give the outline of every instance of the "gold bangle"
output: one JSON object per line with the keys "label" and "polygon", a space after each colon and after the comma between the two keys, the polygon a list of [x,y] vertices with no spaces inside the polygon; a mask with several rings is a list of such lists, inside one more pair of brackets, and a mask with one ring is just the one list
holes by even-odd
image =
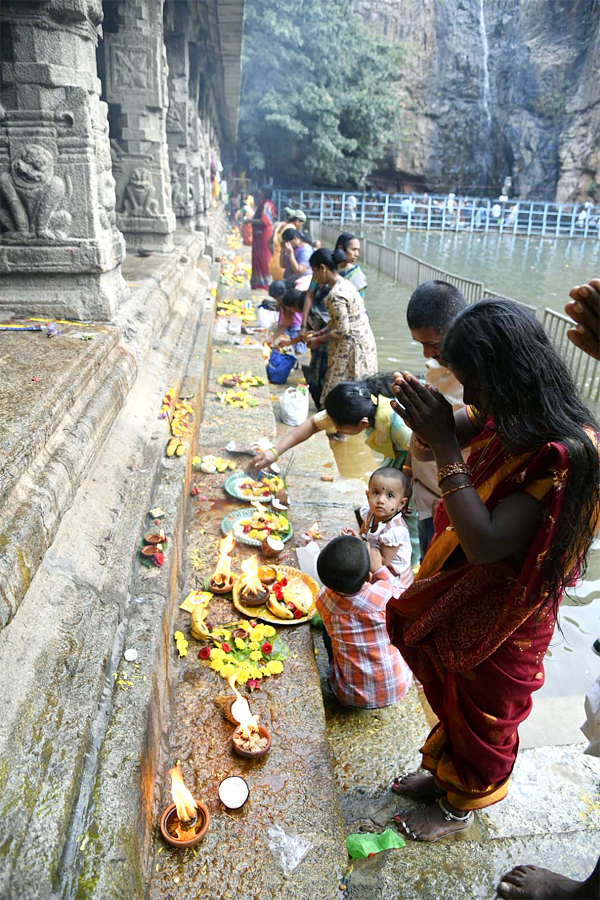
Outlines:
{"label": "gold bangle", "polygon": [[279,453],[276,448],[277,447],[273,446],[269,450],[275,454],[275,462],[279,457]]}
{"label": "gold bangle", "polygon": [[448,496],[454,493],[463,489],[473,487],[473,485],[470,481],[469,483],[464,483],[446,491],[441,494],[442,499],[444,499]]}
{"label": "gold bangle", "polygon": [[455,463],[451,463],[444,466],[439,469],[437,475],[438,485],[440,485],[442,480],[452,475],[461,474],[471,475],[470,467],[465,462]]}

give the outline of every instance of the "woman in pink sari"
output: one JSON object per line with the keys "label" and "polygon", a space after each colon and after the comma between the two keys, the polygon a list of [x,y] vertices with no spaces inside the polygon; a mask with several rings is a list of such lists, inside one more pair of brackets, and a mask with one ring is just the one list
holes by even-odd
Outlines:
{"label": "woman in pink sari", "polygon": [[269,242],[273,234],[273,224],[276,218],[276,211],[271,199],[273,189],[265,186],[258,190],[259,202],[252,223],[253,236],[252,247],[252,265],[251,288],[258,290],[267,290],[270,279],[269,264],[271,257]]}

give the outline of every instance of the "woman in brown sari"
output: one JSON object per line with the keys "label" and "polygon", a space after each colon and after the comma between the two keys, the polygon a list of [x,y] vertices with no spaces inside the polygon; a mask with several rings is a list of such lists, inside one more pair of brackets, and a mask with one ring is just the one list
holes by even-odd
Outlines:
{"label": "woman in brown sari", "polygon": [[[494,297],[472,305],[457,315],[442,345],[442,357],[463,385],[467,410],[453,416],[451,407],[438,391],[424,387],[408,372],[394,378],[399,410],[421,444],[429,446],[437,463],[442,499],[436,513],[434,535],[414,585],[387,606],[389,635],[421,682],[428,700],[439,720],[421,750],[423,770],[398,779],[392,789],[403,795],[439,800],[424,809],[400,814],[395,818],[402,831],[417,840],[433,841],[470,826],[475,811],[505,798],[518,747],[518,727],[531,711],[533,692],[544,684],[543,658],[551,638],[562,594],[581,571],[600,518],[598,425],[580,401],[569,373],[541,326],[523,306]],[[465,465],[459,444],[471,441],[471,455]]]}

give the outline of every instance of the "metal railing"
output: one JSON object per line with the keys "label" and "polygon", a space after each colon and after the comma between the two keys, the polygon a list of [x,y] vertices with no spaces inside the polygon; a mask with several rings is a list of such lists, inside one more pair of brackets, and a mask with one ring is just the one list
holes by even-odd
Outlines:
{"label": "metal railing", "polygon": [[[367,265],[371,265],[397,282],[401,282],[413,289],[426,280],[441,280],[449,282],[461,290],[470,303],[486,297],[503,296],[486,288],[483,283],[459,276],[434,266],[416,257],[367,238],[361,237],[361,255]],[[549,308],[542,309],[516,301],[530,310],[541,320],[546,331],[568,366],[582,398],[595,402],[600,399],[600,363],[584,353],[571,342],[567,333],[574,323],[566,316]],[[311,220],[310,229],[312,237],[333,248],[339,234],[339,227],[319,220]]]}
{"label": "metal railing", "polygon": [[343,229],[351,231],[361,225],[421,231],[440,231],[490,233],[567,238],[600,239],[600,209],[589,203],[555,203],[527,200],[494,200],[489,198],[455,197],[450,195],[382,194],[377,195],[337,191],[275,190],[273,198],[280,216],[285,206],[303,209],[309,217],[326,222],[335,222]]}

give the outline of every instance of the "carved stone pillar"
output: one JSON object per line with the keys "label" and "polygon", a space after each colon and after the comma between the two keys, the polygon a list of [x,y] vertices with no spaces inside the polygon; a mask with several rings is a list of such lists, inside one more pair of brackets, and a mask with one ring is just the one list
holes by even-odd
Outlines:
{"label": "carved stone pillar", "polygon": [[111,177],[106,105],[100,101],[100,84],[96,71],[96,48],[102,13],[101,0],[9,0],[0,4],[0,23],[3,41],[0,116],[0,308],[22,314],[109,321],[128,292],[119,267],[124,255],[124,242],[116,227],[114,185]]}
{"label": "carved stone pillar", "polygon": [[[165,41],[169,71],[169,106],[166,118],[166,126],[171,174],[172,204],[179,226],[194,231],[196,205],[193,183],[191,177],[190,142],[190,132],[189,123],[191,116],[189,97],[189,60],[187,34],[165,35]],[[186,5],[180,4],[178,8]]]}
{"label": "carved stone pillar", "polygon": [[172,251],[175,219],[171,203],[171,183],[166,134],[166,117],[168,105],[166,49],[163,40],[162,0],[128,0],[119,6],[119,30],[105,34],[105,89],[111,115],[111,149],[117,196],[116,217],[117,225],[124,234],[128,247]]}

